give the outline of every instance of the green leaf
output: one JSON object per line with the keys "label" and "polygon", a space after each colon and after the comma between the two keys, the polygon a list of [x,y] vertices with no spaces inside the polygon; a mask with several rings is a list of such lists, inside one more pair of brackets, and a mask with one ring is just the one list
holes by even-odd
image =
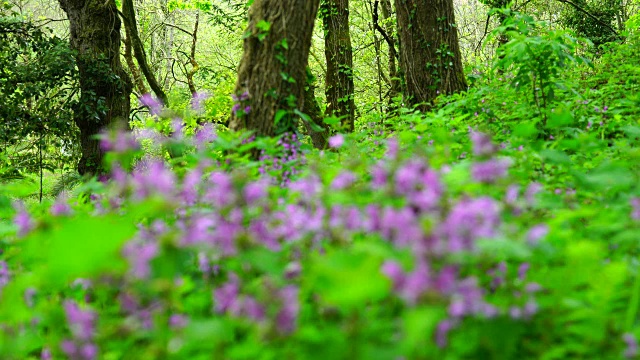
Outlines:
{"label": "green leaf", "polygon": [[390,283],[388,279],[384,277],[381,271],[382,259],[362,251],[354,253],[341,250],[321,256],[317,256],[312,263],[310,271],[313,285],[323,300],[330,304],[341,307],[346,310],[351,310],[360,308],[369,302],[381,299],[389,293]]}
{"label": "green leaf", "polygon": [[123,244],[132,238],[136,231],[135,223],[130,217],[112,215],[101,217],[78,216],[68,219],[61,219],[49,230],[37,233],[28,238],[27,255],[33,258],[41,258],[43,262],[42,276],[48,283],[61,286],[77,278],[89,278],[105,272],[121,272],[127,267],[121,254]]}
{"label": "green leaf", "polygon": [[565,109],[556,109],[556,111],[550,113],[548,122],[547,127],[552,129],[556,128],[565,127],[570,125],[574,123],[574,118],[572,114],[569,110]]}
{"label": "green leaf", "polygon": [[540,152],[540,156],[548,162],[556,164],[563,164],[567,165],[572,163],[571,158],[567,154],[562,151],[553,149],[545,149]]}
{"label": "green leaf", "polygon": [[281,120],[288,114],[288,111],[283,109],[281,109],[277,111],[274,121],[275,125],[278,125]]}

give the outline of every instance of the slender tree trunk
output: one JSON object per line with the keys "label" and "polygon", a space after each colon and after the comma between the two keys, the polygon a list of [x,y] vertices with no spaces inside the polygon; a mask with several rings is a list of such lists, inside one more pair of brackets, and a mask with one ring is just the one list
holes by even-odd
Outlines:
{"label": "slender tree trunk", "polygon": [[125,27],[126,36],[124,40],[125,48],[124,57],[128,68],[133,78],[133,82],[138,93],[141,95],[148,93],[144,80],[141,74],[134,61],[132,49],[131,39],[129,33]]}
{"label": "slender tree trunk", "polygon": [[327,125],[323,123],[323,118],[320,107],[315,96],[316,80],[309,70],[308,74],[307,85],[305,88],[305,95],[304,112],[309,116],[311,123],[307,121],[304,122],[305,127],[312,141],[314,147],[321,150],[326,148],[329,135],[329,130]]}
{"label": "slender tree trunk", "polygon": [[74,120],[80,131],[82,154],[78,167],[79,174],[91,173],[97,174],[102,172],[103,152],[95,136],[102,129],[118,121],[128,122],[132,85],[127,73],[123,69],[120,58],[121,37],[120,33],[121,23],[119,18],[115,0],[59,0],[60,5],[67,15],[70,23],[70,47],[77,52],[76,59],[79,72],[81,94],[79,104],[74,110]]}
{"label": "slender tree trunk", "polygon": [[133,49],[133,53],[144,76],[155,95],[166,105],[168,105],[168,99],[163,89],[158,82],[152,70],[148,65],[147,56],[142,42],[139,36],[133,0],[122,0],[122,10],[124,17],[124,24],[127,32],[128,42],[130,39]]}
{"label": "slender tree trunk", "polygon": [[327,65],[326,88],[327,107],[326,111],[327,115],[333,115],[342,118],[343,129],[350,132],[354,130],[355,113],[352,46],[349,25],[349,0],[321,0],[321,17],[323,21],[325,40],[325,52]]}
{"label": "slender tree trunk", "polygon": [[[395,41],[389,44],[388,52],[389,60],[388,66],[389,70],[389,77],[391,84],[391,88],[389,92],[389,104],[393,104],[393,98],[397,97],[401,90],[401,84],[396,61]],[[392,11],[391,0],[381,0],[380,3],[381,7],[382,21],[383,21],[385,30],[391,39],[396,39],[393,35],[394,26],[391,21]]]}
{"label": "slender tree trunk", "polygon": [[192,40],[190,56],[189,60],[192,68],[186,74],[188,86],[192,96],[196,96],[197,90],[195,83],[194,78],[195,73],[199,70],[199,65],[196,59],[196,49],[198,37],[199,21],[199,10],[196,14],[195,19],[194,29],[192,33]]}
{"label": "slender tree trunk", "polygon": [[396,11],[398,30],[400,41],[400,57],[405,83],[405,94],[410,105],[419,105],[420,110],[427,111],[430,107],[429,103],[440,93],[449,94],[465,90],[467,86],[463,71],[454,14],[453,0],[396,0]]}
{"label": "slender tree trunk", "polygon": [[249,26],[244,42],[244,53],[238,69],[238,78],[235,90],[238,102],[234,108],[230,125],[231,129],[247,129],[252,131],[258,136],[270,136],[295,130],[299,117],[294,110],[304,110],[304,98],[307,75],[306,71],[314,23],[320,0],[254,0],[249,12]]}

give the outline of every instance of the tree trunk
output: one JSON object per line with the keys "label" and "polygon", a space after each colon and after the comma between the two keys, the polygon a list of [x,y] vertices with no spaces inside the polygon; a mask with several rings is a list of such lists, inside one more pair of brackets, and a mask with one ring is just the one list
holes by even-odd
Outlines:
{"label": "tree trunk", "polygon": [[258,136],[271,136],[295,130],[299,117],[294,110],[304,110],[304,97],[307,75],[306,71],[314,23],[320,0],[254,0],[249,12],[249,24],[247,34],[244,40],[244,53],[238,69],[238,78],[235,90],[238,101],[232,113],[230,127],[235,130],[248,129]]}
{"label": "tree trunk", "polygon": [[[396,63],[396,57],[395,42],[392,41],[389,45],[388,53],[389,61],[388,65],[389,69],[389,78],[391,83],[391,87],[389,93],[389,105],[393,105],[393,99],[398,96],[401,90],[401,84]],[[390,39],[394,39],[393,34],[394,27],[390,20],[392,15],[392,8],[390,0],[380,0],[382,19],[384,24],[384,28]]]}
{"label": "tree trunk", "polygon": [[352,47],[349,26],[349,0],[321,0],[321,15],[325,38],[325,52],[327,65],[326,84],[325,88],[327,103],[326,114],[342,118],[343,130],[352,132],[354,128],[355,112]]}
{"label": "tree trunk", "polygon": [[440,93],[449,94],[465,90],[467,86],[463,71],[454,14],[453,0],[396,0],[396,9],[397,23],[400,41],[400,59],[405,81],[405,94],[409,105],[417,105],[423,112],[430,108],[430,102]]}
{"label": "tree trunk", "polygon": [[305,88],[305,95],[304,112],[309,116],[311,123],[307,121],[304,122],[305,127],[312,141],[314,147],[321,150],[326,148],[329,135],[329,127],[323,122],[323,118],[320,107],[315,96],[315,78],[309,69],[307,84]]}
{"label": "tree trunk", "polygon": [[121,23],[119,18],[115,0],[59,0],[60,5],[67,15],[70,23],[70,47],[77,52],[76,57],[81,93],[79,104],[74,110],[74,120],[80,131],[82,154],[78,167],[79,174],[91,173],[96,174],[103,172],[102,163],[104,154],[95,135],[104,128],[118,121],[128,122],[130,107],[131,81],[123,69],[120,58],[120,33]]}
{"label": "tree trunk", "polygon": [[124,57],[128,68],[133,78],[133,83],[135,86],[136,90],[141,97],[144,94],[148,93],[144,80],[134,61],[132,49],[131,38],[129,33],[125,26],[125,31],[126,35],[124,41],[125,48]]}
{"label": "tree trunk", "polygon": [[130,40],[133,48],[133,53],[143,74],[149,85],[155,94],[164,104],[168,106],[168,98],[164,91],[158,82],[147,62],[147,56],[142,42],[139,36],[133,0],[122,0],[122,10],[124,22],[128,39]]}

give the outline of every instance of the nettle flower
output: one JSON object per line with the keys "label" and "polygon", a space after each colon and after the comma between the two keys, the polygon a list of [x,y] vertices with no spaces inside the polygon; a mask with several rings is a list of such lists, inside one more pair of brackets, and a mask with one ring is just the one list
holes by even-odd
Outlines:
{"label": "nettle flower", "polygon": [[479,182],[490,183],[494,182],[499,179],[506,177],[510,163],[507,159],[491,159],[486,161],[474,163],[471,170],[473,179]]}
{"label": "nettle flower", "polygon": [[64,309],[68,325],[71,331],[72,338],[64,340],[60,346],[62,350],[70,359],[87,360],[92,360],[97,358],[98,354],[98,348],[93,341],[95,336],[97,316],[93,311],[81,309],[74,301],[68,300],[64,302]]}
{"label": "nettle flower", "polygon": [[632,207],[631,215],[631,219],[640,221],[640,197],[635,197],[637,198],[632,198],[630,202]]}
{"label": "nettle flower", "polygon": [[475,199],[465,199],[455,204],[443,223],[438,226],[438,234],[441,240],[445,242],[447,250],[454,253],[467,250],[467,251],[474,250],[476,240],[483,238],[489,238],[495,235],[501,222],[499,211],[499,207],[495,200],[486,197]]}
{"label": "nettle flower", "polygon": [[482,156],[490,156],[496,153],[496,148],[491,139],[488,135],[480,132],[475,131],[471,131],[470,136],[472,142],[474,155],[479,157]]}
{"label": "nettle flower", "polygon": [[164,107],[164,106],[161,101],[150,94],[145,94],[141,96],[139,100],[141,104],[142,105],[148,108],[151,114],[151,115],[156,116],[161,115],[163,111]]}
{"label": "nettle flower", "polygon": [[329,138],[328,143],[331,148],[338,148],[342,147],[345,142],[345,139],[343,135],[341,134],[337,134]]}
{"label": "nettle flower", "polygon": [[35,228],[35,221],[32,217],[26,210],[22,203],[17,203],[15,206],[17,212],[13,219],[13,222],[16,226],[18,230],[16,234],[20,237],[24,237]]}

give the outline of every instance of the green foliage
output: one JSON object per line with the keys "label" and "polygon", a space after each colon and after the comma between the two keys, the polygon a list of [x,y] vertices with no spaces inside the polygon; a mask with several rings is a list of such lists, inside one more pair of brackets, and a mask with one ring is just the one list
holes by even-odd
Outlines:
{"label": "green foliage", "polygon": [[[601,45],[621,39],[614,29],[614,23],[622,10],[623,4],[623,0],[574,0],[571,5],[562,13],[562,23],[576,32],[579,36],[587,38],[591,41],[596,49],[599,49]],[[586,16],[585,12],[591,14]],[[578,6],[581,10],[577,9]]]}
{"label": "green foliage", "polygon": [[55,167],[60,160],[74,158],[77,152],[76,137],[76,129],[73,123],[71,108],[74,103],[75,65],[73,54],[69,49],[67,42],[50,34],[47,30],[14,16],[1,15],[0,20],[0,106],[0,141],[4,150],[8,151],[3,167],[13,168],[13,171],[27,171],[34,172],[41,167],[40,161],[35,155],[37,149],[45,149],[44,167],[50,169]]}
{"label": "green foliage", "polygon": [[[297,143],[295,152],[306,151],[304,158],[281,162],[294,156],[285,139],[250,139],[248,134],[227,133],[223,125],[231,107],[232,77],[227,72],[203,71],[201,81],[216,89],[200,113],[189,108],[190,98],[179,88],[170,93],[173,108],[156,117],[142,117],[134,122],[142,147],[110,153],[106,160],[115,171],[109,184],[91,180],[78,185],[65,199],[44,199],[43,205],[28,201],[26,211],[12,200],[29,199],[37,187],[30,177],[0,163],[0,175],[9,182],[0,185],[0,358],[38,359],[44,349],[64,358],[63,340],[80,338],[66,309],[71,301],[97,318],[86,336],[99,347],[99,358],[182,359],[397,359],[613,359],[638,357],[633,341],[640,336],[640,198],[640,38],[631,28],[626,42],[601,46],[602,55],[590,62],[581,57],[591,45],[561,30],[550,30],[530,16],[502,11],[508,18],[495,34],[508,36],[493,64],[474,67],[473,86],[466,93],[440,97],[429,114],[400,107],[394,113],[381,113],[370,95],[359,119],[360,130],[323,152]],[[474,239],[473,250],[458,252],[429,248],[460,203],[481,197],[498,205],[499,233]],[[416,271],[409,290],[453,264],[462,279],[475,279],[483,297],[498,312],[455,317],[455,301],[465,298],[459,289],[442,290],[434,281],[418,298],[407,300],[401,285],[381,270],[392,261],[406,274]],[[415,176],[408,164],[417,164],[437,174],[442,192],[433,208],[424,211],[414,229],[400,217],[365,215],[350,210],[394,209],[418,214],[417,196],[405,196],[398,191],[404,182],[417,181],[419,190],[437,189],[425,173]],[[470,131],[493,134],[495,159],[509,162],[509,173],[487,182],[474,180],[474,167],[489,159],[469,142]],[[280,311],[288,304],[296,305],[296,327],[288,332],[279,328]],[[220,290],[237,276],[237,301],[223,312]],[[204,121],[218,122],[217,133],[196,144],[182,138],[199,132]],[[287,131],[296,119],[310,120],[297,110],[284,110],[273,119]],[[252,319],[245,306],[253,300],[262,307],[261,320]],[[444,342],[439,336],[445,319],[455,319]],[[81,179],[69,172],[59,181],[68,185]],[[250,201],[251,185],[265,191]],[[287,299],[281,291],[290,286],[298,291]],[[234,252],[217,246],[230,238]],[[549,232],[532,241],[533,229]],[[338,127],[339,118],[330,117],[323,122]],[[415,247],[398,246],[415,238],[419,234]],[[362,219],[366,232],[349,222]],[[175,131],[176,116],[184,126],[182,132]],[[539,195],[533,195],[532,182],[542,187]],[[419,273],[421,262],[428,264],[428,274]],[[377,228],[394,225],[398,228],[385,233]],[[12,161],[5,152],[0,152],[0,161]],[[206,240],[189,242],[189,236],[201,236]],[[57,184],[51,192],[58,193],[66,186]],[[303,178],[313,182],[288,185]],[[32,56],[30,51],[22,50],[22,59]],[[131,276],[142,268],[147,276]],[[147,139],[141,129],[154,132]],[[411,175],[400,181],[403,170]]]}
{"label": "green foliage", "polygon": [[510,84],[517,89],[528,91],[539,112],[543,116],[545,125],[547,121],[548,104],[554,103],[556,90],[566,87],[560,80],[560,73],[571,65],[588,64],[588,59],[575,54],[579,40],[569,35],[565,30],[547,30],[547,24],[536,20],[531,16],[512,12],[508,10],[500,10],[509,16],[503,25],[494,31],[494,36],[499,34],[507,37],[509,41],[498,49],[497,60],[493,69],[500,72],[513,71],[514,75]]}

